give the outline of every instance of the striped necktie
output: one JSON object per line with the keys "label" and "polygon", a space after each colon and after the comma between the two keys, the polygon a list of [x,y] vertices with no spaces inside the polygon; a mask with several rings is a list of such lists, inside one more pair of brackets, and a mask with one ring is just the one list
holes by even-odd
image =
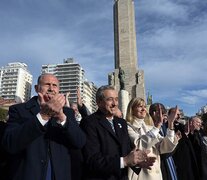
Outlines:
{"label": "striped necktie", "polygon": [[[176,168],[174,162],[173,158],[171,157],[173,156],[168,156],[170,157],[166,158],[166,160],[170,174],[172,180],[177,180]],[[167,130],[165,126],[166,125],[162,125],[160,129],[160,133],[162,136],[166,136],[166,132]]]}
{"label": "striped necktie", "polygon": [[175,168],[174,160],[173,160],[172,156],[170,156],[166,159],[166,163],[167,162],[170,173],[172,180],[177,180],[177,176]]}
{"label": "striped necktie", "polygon": [[108,121],[110,124],[113,131],[114,133],[115,131],[114,125],[113,122],[113,118],[112,120],[108,120]]}

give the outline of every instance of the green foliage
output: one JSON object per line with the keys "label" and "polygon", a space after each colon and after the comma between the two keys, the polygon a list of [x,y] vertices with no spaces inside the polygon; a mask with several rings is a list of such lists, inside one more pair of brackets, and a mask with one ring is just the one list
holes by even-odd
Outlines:
{"label": "green foliage", "polygon": [[0,109],[0,121],[4,121],[5,122],[7,118],[8,110],[1,108]]}
{"label": "green foliage", "polygon": [[207,122],[207,113],[204,113],[201,117],[202,121]]}

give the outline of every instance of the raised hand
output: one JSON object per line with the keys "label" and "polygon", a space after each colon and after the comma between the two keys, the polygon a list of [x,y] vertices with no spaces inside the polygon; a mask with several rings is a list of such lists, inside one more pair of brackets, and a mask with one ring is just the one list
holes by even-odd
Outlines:
{"label": "raised hand", "polygon": [[66,107],[70,107],[70,104],[68,99],[70,95],[70,92],[68,91],[65,96],[66,103],[65,104]]}
{"label": "raised hand", "polygon": [[160,128],[163,123],[163,120],[164,118],[162,114],[162,110],[160,104],[159,104],[155,112],[152,113],[154,113],[153,116],[154,126],[158,128]]}
{"label": "raised hand", "polygon": [[79,86],[77,89],[77,103],[81,108],[83,104],[82,103],[81,95]]}
{"label": "raised hand", "polygon": [[174,122],[176,119],[179,113],[180,113],[178,108],[176,104],[176,107],[171,110],[170,114],[169,114],[167,119],[168,123],[168,128],[170,129],[174,129]]}

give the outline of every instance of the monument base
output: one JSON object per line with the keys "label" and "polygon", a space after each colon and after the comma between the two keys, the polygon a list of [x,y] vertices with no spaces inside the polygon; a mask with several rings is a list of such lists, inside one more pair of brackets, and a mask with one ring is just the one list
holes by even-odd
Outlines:
{"label": "monument base", "polygon": [[124,90],[120,90],[119,93],[119,109],[122,111],[123,115],[124,120],[126,116],[127,107],[129,102],[129,95],[128,91]]}

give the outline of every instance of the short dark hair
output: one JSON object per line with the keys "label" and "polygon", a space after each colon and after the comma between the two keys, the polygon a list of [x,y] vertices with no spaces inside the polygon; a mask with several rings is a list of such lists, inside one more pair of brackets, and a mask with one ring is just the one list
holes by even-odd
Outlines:
{"label": "short dark hair", "polygon": [[106,90],[115,90],[115,87],[110,85],[104,85],[100,87],[99,87],[96,93],[96,102],[98,102],[104,99],[104,94],[102,93]]}
{"label": "short dark hair", "polygon": [[167,112],[166,108],[165,107],[162,103],[155,103],[151,105],[150,104],[149,113],[151,117],[154,113],[155,111],[156,113],[156,111],[159,106],[160,105],[162,112],[162,114],[166,114]]}

